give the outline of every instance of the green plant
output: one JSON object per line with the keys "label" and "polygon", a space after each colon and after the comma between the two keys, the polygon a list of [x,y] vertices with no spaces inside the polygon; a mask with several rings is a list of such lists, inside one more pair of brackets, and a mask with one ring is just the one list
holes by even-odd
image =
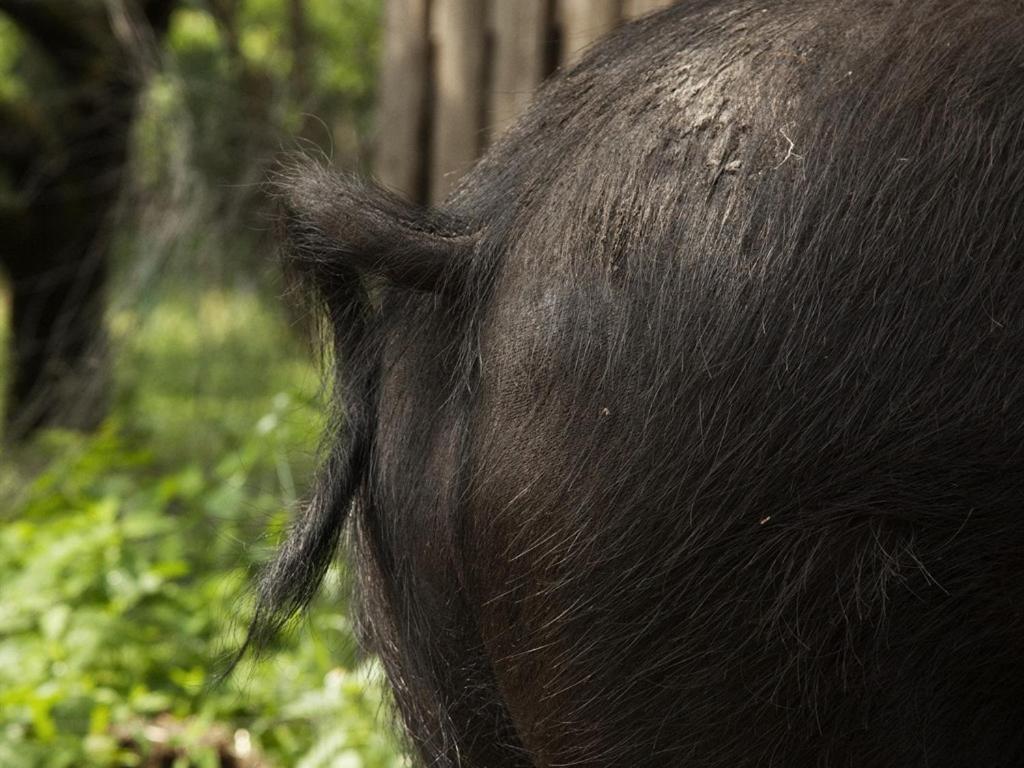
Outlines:
{"label": "green plant", "polygon": [[223,686],[212,685],[226,652],[237,646],[247,617],[249,578],[279,531],[312,471],[322,411],[316,374],[281,320],[255,293],[210,291],[164,295],[145,313],[121,311],[110,322],[118,352],[118,386],[113,413],[98,433],[87,437],[53,431],[1,462],[0,495],[7,499],[0,522],[0,765],[12,768],[145,765],[172,758],[175,766],[216,766],[228,753],[248,766],[397,766],[403,761],[381,720],[382,695],[374,664],[359,654],[346,615],[345,575],[333,571],[324,595],[267,662],[246,664]]}

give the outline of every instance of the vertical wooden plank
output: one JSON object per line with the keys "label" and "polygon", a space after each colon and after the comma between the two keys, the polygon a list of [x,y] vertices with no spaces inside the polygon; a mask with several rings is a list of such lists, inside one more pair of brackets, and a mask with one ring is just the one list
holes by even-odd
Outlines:
{"label": "vertical wooden plank", "polygon": [[435,0],[431,22],[436,53],[434,78],[435,102],[432,137],[430,199],[435,204],[443,200],[476,159],[480,150],[482,125],[481,121],[485,105],[481,74],[484,70],[484,44],[487,16],[483,0]]}
{"label": "vertical wooden plank", "polygon": [[560,0],[559,11],[563,35],[563,66],[571,65],[577,61],[585,49],[612,30],[620,21],[620,0]]}
{"label": "vertical wooden plank", "polygon": [[649,14],[674,4],[675,0],[624,0],[623,12],[626,18],[632,20]]}
{"label": "vertical wooden plank", "polygon": [[547,13],[546,0],[493,0],[491,21],[494,44],[493,78],[490,103],[490,119],[493,137],[500,135],[528,105],[534,92],[544,77]]}
{"label": "vertical wooden plank", "polygon": [[427,107],[426,101],[428,70],[428,0],[387,0],[385,11],[383,60],[380,78],[380,94],[378,102],[378,140],[376,158],[376,175],[383,184],[413,199],[421,186],[420,171],[422,156],[426,149],[422,144],[421,138]]}

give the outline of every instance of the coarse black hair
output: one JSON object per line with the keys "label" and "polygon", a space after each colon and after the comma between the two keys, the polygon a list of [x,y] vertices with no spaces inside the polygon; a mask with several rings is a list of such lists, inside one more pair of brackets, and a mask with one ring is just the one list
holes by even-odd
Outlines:
{"label": "coarse black hair", "polygon": [[253,639],[262,642],[313,595],[347,525],[363,639],[383,661],[401,719],[422,764],[440,766],[942,767],[1024,765],[1024,316],[1024,6],[1016,0],[695,0],[626,26],[552,83],[439,210],[421,210],[374,186],[303,163],[280,179],[289,263],[323,304],[336,349],[337,417],[327,439],[331,450],[313,497],[263,580]]}

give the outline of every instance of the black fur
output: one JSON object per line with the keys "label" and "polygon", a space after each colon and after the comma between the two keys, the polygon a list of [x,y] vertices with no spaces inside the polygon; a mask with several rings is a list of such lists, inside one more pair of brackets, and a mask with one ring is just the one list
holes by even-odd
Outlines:
{"label": "black fur", "polygon": [[377,190],[306,167],[285,184],[293,262],[325,302],[339,355],[339,422],[315,498],[265,579],[254,637],[263,640],[314,593],[352,507],[351,546],[366,641],[384,662],[402,719],[423,763],[440,766],[838,766],[1018,766],[1024,764],[1024,301],[1024,8],[1015,0],[798,0],[688,2],[622,30],[542,91],[534,108],[479,165],[441,212],[418,211]]}

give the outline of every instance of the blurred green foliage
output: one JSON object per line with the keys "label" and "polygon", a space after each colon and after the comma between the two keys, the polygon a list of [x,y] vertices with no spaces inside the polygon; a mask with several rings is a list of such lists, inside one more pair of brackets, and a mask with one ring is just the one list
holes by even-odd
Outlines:
{"label": "blurred green foliage", "polygon": [[9,100],[20,98],[24,96],[25,83],[22,78],[17,76],[17,64],[22,54],[22,38],[13,24],[0,13],[0,99]]}
{"label": "blurred green foliage", "polygon": [[[114,352],[112,409],[102,428],[92,436],[50,431],[24,446],[0,448],[0,757],[2,768],[105,766],[382,768],[406,764],[391,737],[377,667],[359,653],[349,624],[345,573],[334,571],[321,599],[264,663],[247,662],[225,684],[213,685],[226,657],[239,642],[248,616],[251,573],[268,555],[310,481],[324,409],[319,375],[280,297],[259,185],[280,150],[297,145],[320,151],[346,167],[365,167],[370,158],[381,0],[303,0],[304,43],[300,47],[287,0],[181,0],[135,115],[129,173],[113,234],[116,277],[110,289],[108,323]],[[50,87],[38,51],[0,14],[0,103],[38,105],[61,99]],[[5,386],[9,301],[0,283],[0,386]]]}
{"label": "blurred green foliage", "polygon": [[101,431],[91,436],[52,432],[0,463],[0,498],[5,498],[0,526],[0,764],[6,768],[142,765],[216,766],[228,754],[243,758],[241,766],[401,766],[382,711],[381,688],[374,665],[359,655],[345,613],[344,577],[336,572],[313,611],[267,661],[247,664],[224,685],[211,686],[225,654],[238,644],[246,617],[249,573],[264,558],[287,514],[312,472],[323,409],[315,372],[279,314],[252,292],[205,291],[199,294],[169,293],[143,313],[121,310],[110,322],[119,354],[116,406]]}

